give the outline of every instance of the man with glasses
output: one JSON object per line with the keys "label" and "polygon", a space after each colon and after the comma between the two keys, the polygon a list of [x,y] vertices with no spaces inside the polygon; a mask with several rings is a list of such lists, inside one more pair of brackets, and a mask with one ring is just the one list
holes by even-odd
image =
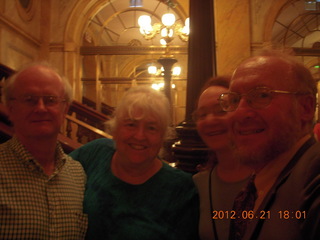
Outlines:
{"label": "man with glasses", "polygon": [[235,71],[231,81],[229,92],[222,94],[219,98],[220,105],[226,111],[232,112],[230,124],[235,154],[245,164],[254,168],[256,173],[254,182],[257,196],[253,210],[245,212],[241,216],[247,220],[244,236],[235,235],[231,234],[229,239],[270,239],[274,240],[309,239],[320,239],[320,144],[315,142],[312,133],[317,91],[316,83],[308,69],[292,57],[274,52],[270,52],[244,60]]}
{"label": "man with glasses", "polygon": [[63,78],[47,64],[37,63],[28,66],[15,74],[7,80],[4,90],[4,100],[9,117],[14,127],[14,135],[12,139],[0,145],[0,239],[83,239],[86,231],[87,219],[83,212],[83,196],[86,178],[84,171],[79,163],[65,154],[57,140],[58,135],[68,109],[71,98],[71,88],[67,80]]}

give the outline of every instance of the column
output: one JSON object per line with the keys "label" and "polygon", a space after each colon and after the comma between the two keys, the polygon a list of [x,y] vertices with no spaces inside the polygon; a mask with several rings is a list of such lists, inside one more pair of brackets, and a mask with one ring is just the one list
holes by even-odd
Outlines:
{"label": "column", "polygon": [[196,172],[196,166],[201,163],[205,162],[207,158],[208,150],[197,133],[195,125],[192,119],[192,114],[195,109],[198,98],[202,87],[209,78],[216,75],[214,20],[213,0],[190,0],[190,32],[188,46],[188,65],[187,88],[186,115],[184,121],[175,128],[178,134],[178,139],[172,147],[173,154],[176,161],[177,167],[184,170],[192,173]]}
{"label": "column", "polygon": [[163,66],[164,70],[164,92],[168,99],[171,107],[172,107],[171,94],[171,88],[172,68],[173,64],[177,62],[177,61],[175,58],[171,57],[163,57],[157,60]]}

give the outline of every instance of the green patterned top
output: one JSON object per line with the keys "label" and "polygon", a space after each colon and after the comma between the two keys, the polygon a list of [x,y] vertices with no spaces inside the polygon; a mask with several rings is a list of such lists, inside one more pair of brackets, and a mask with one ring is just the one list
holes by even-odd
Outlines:
{"label": "green patterned top", "polygon": [[109,139],[99,139],[91,142],[71,153],[71,156],[81,162],[87,174],[88,180],[84,207],[89,217],[89,223],[87,239],[137,240],[164,240],[169,239],[176,240],[185,239],[194,240],[198,238],[198,196],[191,175],[180,170],[173,168],[164,162],[160,170],[145,183],[138,185],[132,185],[122,181],[113,175],[110,166],[111,160],[115,150],[113,141]]}

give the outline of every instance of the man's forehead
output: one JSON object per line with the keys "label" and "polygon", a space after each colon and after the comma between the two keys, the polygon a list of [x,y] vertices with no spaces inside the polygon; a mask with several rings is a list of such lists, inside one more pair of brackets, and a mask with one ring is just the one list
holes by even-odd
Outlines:
{"label": "man's forehead", "polygon": [[249,59],[240,65],[235,71],[232,77],[230,84],[231,90],[237,83],[242,84],[248,83],[252,84],[270,86],[275,86],[282,85],[283,82],[287,82],[290,77],[290,66],[285,62],[278,58],[274,57],[254,57]]}

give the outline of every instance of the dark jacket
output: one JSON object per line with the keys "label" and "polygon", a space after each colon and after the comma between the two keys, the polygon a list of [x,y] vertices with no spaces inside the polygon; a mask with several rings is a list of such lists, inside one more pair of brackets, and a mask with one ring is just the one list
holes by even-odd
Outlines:
{"label": "dark jacket", "polygon": [[316,240],[320,239],[320,143],[311,138],[301,147],[279,176],[274,185],[262,203],[257,213],[269,210],[267,219],[254,218],[249,224],[244,239],[247,240],[308,240]]}

